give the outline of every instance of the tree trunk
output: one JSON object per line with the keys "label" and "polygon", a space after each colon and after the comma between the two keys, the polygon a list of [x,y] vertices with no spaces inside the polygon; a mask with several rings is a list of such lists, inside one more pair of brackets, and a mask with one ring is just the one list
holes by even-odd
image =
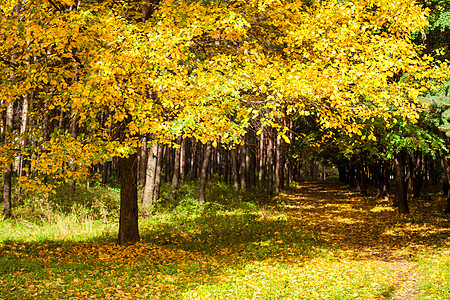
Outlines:
{"label": "tree trunk", "polygon": [[398,210],[400,214],[409,214],[409,209],[407,201],[407,178],[405,172],[405,150],[403,149],[394,155],[394,160],[396,180],[396,190],[395,201],[394,206],[398,206]]}
{"label": "tree trunk", "polygon": [[118,243],[120,245],[139,242],[140,239],[138,225],[138,200],[137,177],[137,153],[136,153],[127,158],[121,158],[120,165],[121,182],[120,201],[120,211],[119,228]]}
{"label": "tree trunk", "polygon": [[412,179],[413,197],[417,199],[419,196],[420,198],[423,181],[422,172],[422,153],[419,151],[413,151],[410,156],[411,160],[411,169]]}
{"label": "tree trunk", "polygon": [[282,171],[283,167],[282,162],[282,150],[281,139],[279,136],[276,141],[276,150],[275,148],[276,162],[275,175],[276,179],[275,192],[277,194],[281,191],[282,187],[282,175],[283,177]]}
{"label": "tree trunk", "polygon": [[248,174],[247,165],[247,145],[244,143],[245,144],[240,147],[240,177],[241,189],[245,191],[247,188],[247,182],[248,177],[247,172]]}
{"label": "tree trunk", "polygon": [[200,203],[204,203],[206,199],[206,189],[207,173],[210,160],[210,158],[212,150],[212,143],[213,142],[209,141],[206,144],[206,148],[200,174],[200,180],[199,185],[200,183],[199,192],[199,201]]}
{"label": "tree trunk", "polygon": [[142,139],[142,145],[139,150],[140,150],[139,159],[139,182],[143,192],[143,190],[145,186],[147,177],[146,174],[148,158],[147,140],[149,139],[145,135]]}
{"label": "tree trunk", "polygon": [[265,176],[265,154],[264,156],[265,151],[264,146],[265,130],[263,124],[261,127],[261,133],[259,137],[259,171],[258,178],[260,187],[261,186]]}
{"label": "tree trunk", "polygon": [[268,194],[271,198],[273,195],[273,150],[274,152],[273,145],[273,139],[270,133],[268,136],[267,161],[268,189]]}
{"label": "tree trunk", "polygon": [[384,158],[381,164],[381,170],[379,170],[380,174],[379,182],[379,186],[380,192],[379,197],[386,200],[389,200],[390,196],[389,192],[390,184],[390,179],[389,181],[390,173],[390,164],[388,159]]}
{"label": "tree trunk", "polygon": [[153,197],[155,185],[156,172],[156,168],[158,155],[158,144],[153,140],[147,157],[146,179],[145,182],[144,191],[142,197],[142,202],[147,210],[149,208],[153,205]]}
{"label": "tree trunk", "polygon": [[[176,193],[178,189],[179,183],[180,168],[180,164],[181,148],[176,148],[175,150],[174,161],[173,174],[171,187],[170,194],[171,201],[174,202],[176,199]],[[181,137],[177,139],[177,144],[181,144],[181,142],[182,142]]]}
{"label": "tree trunk", "polygon": [[166,148],[162,146],[158,146],[158,152],[157,158],[156,171],[154,185],[153,199],[154,203],[158,200],[160,196],[161,178],[161,174],[163,161],[165,150]]}
{"label": "tree trunk", "polygon": [[[70,125],[70,131],[72,138],[76,139],[77,137],[77,119],[74,115]],[[76,182],[73,178],[71,178],[68,189],[69,199],[72,200],[72,198],[75,192]],[[76,171],[75,170],[75,167],[72,160],[70,162],[69,160],[69,165],[72,172]]]}
{"label": "tree trunk", "polygon": [[240,190],[239,189],[239,176],[238,169],[237,150],[235,149],[231,149],[230,153],[231,157],[232,171],[233,181],[233,185],[236,191]]}
{"label": "tree trunk", "polygon": [[[3,194],[2,192],[3,200],[3,216],[6,218],[10,218],[11,216],[12,198],[11,194],[12,186],[12,179],[11,181],[12,173],[12,165],[10,162],[3,172]],[[14,103],[11,101],[8,105],[6,111],[5,125],[5,129],[4,133],[6,136],[6,138],[11,138],[7,136],[12,132],[13,126],[13,112],[14,114],[13,107]]]}
{"label": "tree trunk", "polygon": [[181,142],[180,157],[180,180],[184,182],[185,181],[186,169],[186,159],[187,145],[187,141],[184,137]]}

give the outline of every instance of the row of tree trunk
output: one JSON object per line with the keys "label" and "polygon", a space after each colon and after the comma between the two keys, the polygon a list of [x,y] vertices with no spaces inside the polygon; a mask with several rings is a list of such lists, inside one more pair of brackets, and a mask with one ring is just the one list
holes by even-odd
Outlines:
{"label": "row of tree trunk", "polygon": [[[395,153],[392,160],[385,158],[378,160],[372,161],[363,155],[342,161],[338,164],[339,180],[354,187],[364,195],[368,194],[368,186],[371,185],[376,189],[376,196],[385,199],[390,199],[390,183],[392,179],[394,180],[395,196],[392,203],[394,207],[398,207],[399,213],[405,214],[409,213],[408,198],[408,192],[411,191],[413,198],[420,198],[422,193],[422,188],[430,183],[437,184],[442,178],[443,188],[443,194],[448,197],[449,191],[450,166],[447,156],[440,157],[440,164],[436,163],[439,161],[427,155],[423,155],[420,151],[408,151],[404,148]],[[450,197],[447,201],[446,213],[450,212]]]}

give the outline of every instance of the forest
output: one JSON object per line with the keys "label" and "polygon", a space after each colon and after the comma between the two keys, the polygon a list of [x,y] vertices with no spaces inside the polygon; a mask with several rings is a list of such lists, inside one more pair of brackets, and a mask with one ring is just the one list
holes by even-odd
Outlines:
{"label": "forest", "polygon": [[[208,299],[209,295],[239,299],[259,298],[257,291],[248,285],[264,272],[284,274],[286,282],[270,277],[261,297],[267,299],[445,299],[450,293],[448,218],[450,214],[450,2],[446,0],[357,0],[351,1],[285,0],[117,0],[0,0],[0,160],[3,216],[0,225],[0,297],[11,298],[16,288],[20,299],[49,296],[42,285],[50,286],[54,297],[145,298]],[[302,285],[290,275],[316,271],[324,276],[329,270],[329,292],[317,279]],[[110,282],[82,268],[82,264],[110,274]],[[247,288],[239,290],[229,278],[239,278]],[[438,265],[438,274],[429,274],[429,264]],[[344,266],[348,272],[340,280],[337,275]],[[125,276],[124,288],[113,280]],[[393,232],[399,235],[395,241],[386,237]],[[73,267],[75,278],[63,272]],[[27,288],[27,282],[34,282],[36,288]],[[322,287],[314,294],[316,283]],[[58,262],[68,256],[70,262]]]}

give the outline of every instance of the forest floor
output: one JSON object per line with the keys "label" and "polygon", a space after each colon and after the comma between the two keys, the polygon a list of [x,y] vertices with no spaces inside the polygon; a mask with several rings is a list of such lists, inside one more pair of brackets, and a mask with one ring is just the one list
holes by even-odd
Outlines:
{"label": "forest floor", "polygon": [[[317,181],[309,181],[297,185],[291,193],[280,197],[280,201],[286,204],[287,211],[309,229],[319,233],[322,238],[334,248],[341,250],[348,259],[372,262],[384,262],[393,272],[392,299],[406,300],[418,298],[422,292],[416,287],[421,278],[418,273],[417,260],[423,254],[445,249],[449,249],[450,241],[449,217],[442,214],[444,209],[443,202],[426,197],[428,201],[421,199],[410,199],[411,214],[402,216],[398,214],[390,201],[369,197],[361,197],[357,191],[349,191],[347,187],[342,187],[339,183],[330,181],[321,182]],[[436,295],[429,298],[436,299],[447,299]]]}
{"label": "forest floor", "polygon": [[335,181],[303,181],[276,197],[273,205],[257,205],[252,202],[244,202],[224,204],[210,203],[203,207],[190,200],[173,209],[157,212],[149,218],[140,220],[141,242],[134,245],[118,246],[115,242],[118,224],[104,219],[97,220],[78,207],[78,213],[53,218],[36,223],[22,219],[0,220],[0,299],[215,299],[450,299],[450,240],[449,217],[443,214],[444,199],[434,194],[410,201],[411,215],[400,216],[388,201],[362,196]]}

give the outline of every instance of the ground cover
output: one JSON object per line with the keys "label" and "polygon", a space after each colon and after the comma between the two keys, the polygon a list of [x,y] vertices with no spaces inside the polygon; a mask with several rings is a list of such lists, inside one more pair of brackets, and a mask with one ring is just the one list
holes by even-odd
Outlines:
{"label": "ground cover", "polygon": [[259,205],[241,200],[222,204],[210,203],[203,207],[190,200],[173,209],[160,210],[141,222],[141,242],[134,245],[120,246],[115,244],[117,224],[94,214],[74,212],[48,221],[29,222],[24,219],[0,221],[0,299],[93,299],[97,298],[164,299],[422,299],[448,299],[450,287],[448,218],[442,213],[443,199],[436,197],[432,200],[413,200],[411,216],[399,216],[388,202],[369,197],[364,197],[333,181],[306,181],[294,186],[289,192],[280,194],[272,204]]}

